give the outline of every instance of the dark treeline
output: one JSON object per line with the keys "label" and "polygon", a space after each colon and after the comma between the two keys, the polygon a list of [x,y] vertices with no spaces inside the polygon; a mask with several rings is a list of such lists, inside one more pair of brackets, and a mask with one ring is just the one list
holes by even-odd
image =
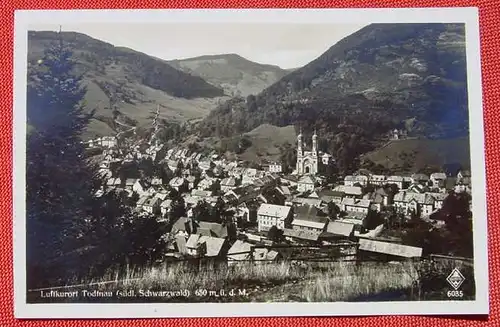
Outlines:
{"label": "dark treeline", "polygon": [[29,288],[57,284],[94,273],[98,274],[111,265],[129,263],[143,264],[154,260],[162,243],[163,227],[155,219],[139,218],[126,205],[125,197],[119,194],[110,193],[100,197],[94,197],[103,182],[97,173],[97,168],[91,164],[79,137],[94,113],[86,111],[83,99],[87,90],[81,85],[82,77],[75,74],[75,63],[72,59],[72,53],[61,40],[47,50],[37,63],[29,65],[27,104],[28,124],[32,127],[27,139],[27,207],[26,214],[27,236],[27,282]]}

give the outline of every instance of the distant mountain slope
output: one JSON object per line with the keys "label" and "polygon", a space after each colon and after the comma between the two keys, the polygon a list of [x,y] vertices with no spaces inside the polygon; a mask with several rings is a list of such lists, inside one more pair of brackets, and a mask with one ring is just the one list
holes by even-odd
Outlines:
{"label": "distant mountain slope", "polygon": [[179,60],[168,61],[169,64],[176,68],[192,75],[201,77],[213,85],[224,89],[226,94],[232,96],[241,96],[245,97],[250,94],[256,94],[277,81],[290,72],[277,66],[256,63],[246,59],[236,54],[223,54],[219,55],[209,55]]}
{"label": "distant mountain slope", "polygon": [[363,158],[369,160],[375,164],[380,165],[389,169],[393,172],[418,171],[427,167],[441,167],[445,164],[458,163],[463,167],[469,169],[470,167],[470,160],[469,137],[460,137],[451,139],[438,139],[434,140],[424,139],[416,139],[394,140],[388,143],[384,146],[374,151],[366,153]]}
{"label": "distant mountain slope", "polygon": [[468,110],[464,26],[460,24],[372,24],[345,38],[334,45],[318,58],[307,65],[292,72],[254,97],[246,99],[232,99],[213,111],[199,126],[199,135],[219,135],[224,136],[247,132],[264,123],[280,126],[294,125],[302,127],[308,139],[313,129],[317,129],[322,143],[321,147],[345,161],[352,161],[356,156],[374,149],[387,141],[389,132],[395,128],[406,130],[409,136],[429,138],[458,137],[468,134]]}
{"label": "distant mountain slope", "polygon": [[[116,47],[108,43],[97,40],[83,34],[72,32],[61,32],[64,44],[74,51],[74,58],[78,63],[77,68],[84,76],[84,82],[88,89],[86,100],[89,109],[97,109],[96,120],[91,123],[88,130],[88,136],[95,135],[108,135],[114,133],[116,126],[113,122],[114,117],[130,124],[143,124],[150,121],[151,112],[160,106],[161,117],[176,120],[183,121],[202,118],[224,98],[223,90],[208,83],[200,77],[189,75],[172,67],[164,61],[130,49],[121,47]],[[44,50],[59,40],[59,33],[47,31],[29,31],[28,36],[28,59],[31,69],[36,69],[38,60],[42,58]]]}

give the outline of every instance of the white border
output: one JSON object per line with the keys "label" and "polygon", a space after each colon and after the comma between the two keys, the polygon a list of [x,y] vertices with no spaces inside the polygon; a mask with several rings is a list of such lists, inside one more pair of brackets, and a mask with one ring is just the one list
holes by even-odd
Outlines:
{"label": "white border", "polygon": [[[486,186],[479,33],[478,8],[410,8],[405,9],[259,9],[236,10],[232,9],[216,10],[212,9],[196,10],[189,9],[167,10],[58,10],[44,11],[28,10],[15,12],[14,45],[14,98],[13,131],[13,182],[15,309],[15,318],[141,318],[186,317],[271,316],[310,316],[427,314],[489,314],[488,282]],[[391,302],[335,303],[253,303],[139,304],[26,304],[26,279],[25,262],[26,258],[25,209],[26,112],[27,40],[28,25],[39,24],[62,24],[75,22],[140,23],[194,22],[245,23],[328,23],[345,24],[368,23],[465,23],[466,27],[471,156],[471,169],[473,182],[474,246],[476,293],[476,301]]]}

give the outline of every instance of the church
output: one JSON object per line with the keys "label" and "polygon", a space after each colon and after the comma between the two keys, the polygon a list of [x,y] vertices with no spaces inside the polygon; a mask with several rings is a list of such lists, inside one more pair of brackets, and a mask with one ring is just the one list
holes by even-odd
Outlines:
{"label": "church", "polygon": [[332,155],[318,151],[318,137],[315,131],[312,137],[312,147],[310,151],[305,151],[305,146],[303,142],[302,130],[297,137],[297,152],[296,175],[316,175],[324,169],[321,169],[332,163]]}

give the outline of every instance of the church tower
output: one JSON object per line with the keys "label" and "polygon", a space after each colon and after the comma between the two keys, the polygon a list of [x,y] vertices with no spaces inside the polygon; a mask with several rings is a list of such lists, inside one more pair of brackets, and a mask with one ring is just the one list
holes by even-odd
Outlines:
{"label": "church tower", "polygon": [[313,135],[312,138],[312,149],[313,155],[317,156],[318,152],[317,147],[317,137],[316,130],[315,130]]}
{"label": "church tower", "polygon": [[303,156],[303,148],[302,135],[302,131],[301,128],[297,137],[297,159],[296,170],[298,174],[302,174],[303,172],[302,162]]}

